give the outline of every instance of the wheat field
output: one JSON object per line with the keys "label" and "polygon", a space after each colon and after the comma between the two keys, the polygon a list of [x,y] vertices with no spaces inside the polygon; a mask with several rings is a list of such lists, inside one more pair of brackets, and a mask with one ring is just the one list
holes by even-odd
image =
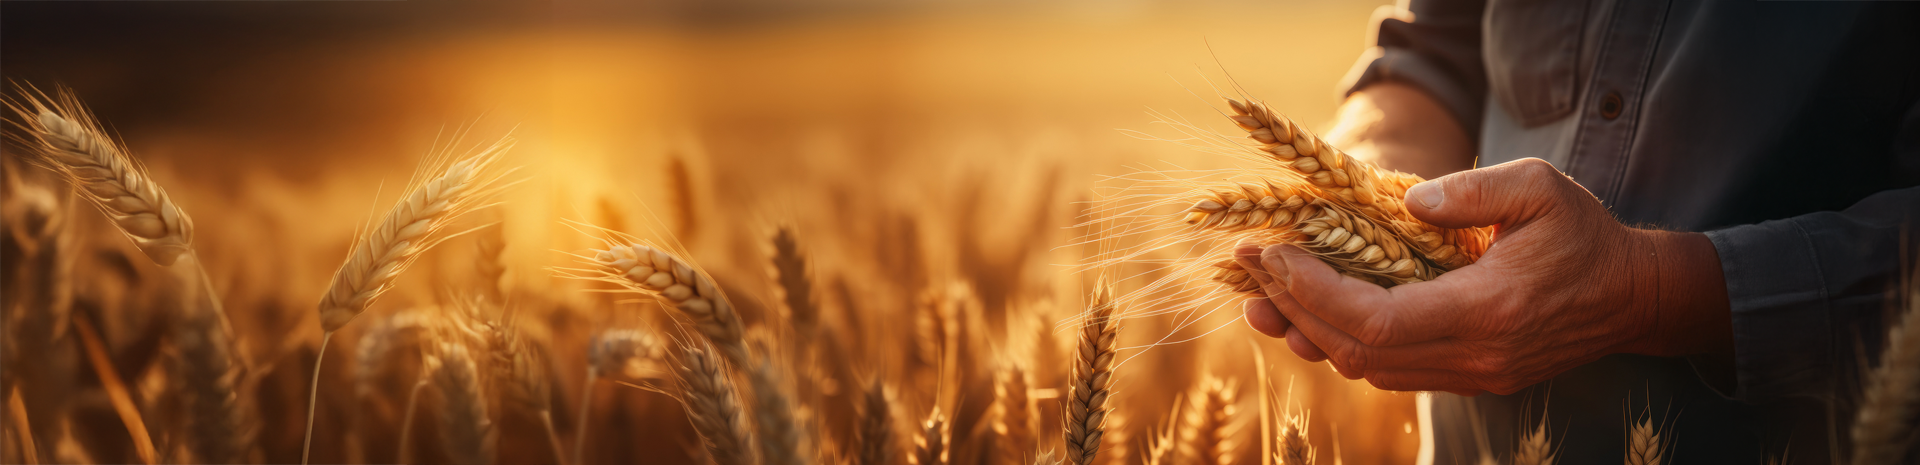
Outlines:
{"label": "wheat field", "polygon": [[[1091,9],[1066,3],[1015,10],[811,16],[717,24],[436,30],[340,37],[205,70],[159,70],[166,80],[104,71],[83,57],[37,57],[9,70],[4,216],[5,413],[0,420],[0,463],[318,463],[1119,464],[1414,463],[1421,447],[1413,394],[1385,392],[1300,359],[1242,323],[1236,297],[1200,276],[1206,297],[1155,301],[1140,293],[1183,272],[1154,264],[1189,257],[1107,236],[1115,181],[1140,170],[1240,169],[1247,163],[1178,143],[1188,129],[1246,137],[1246,93],[1305,128],[1329,118],[1337,101],[1332,89],[1361,50],[1372,3],[1204,3]],[[1444,258],[1447,250],[1413,243],[1342,251],[1390,285],[1442,272],[1394,268],[1405,253]],[[1551,463],[1551,430],[1543,423],[1516,462]],[[1659,463],[1658,424],[1634,428],[1636,452]],[[1194,199],[1172,197],[1174,225]],[[1233,193],[1257,201],[1275,189]],[[1463,233],[1446,246],[1483,240]]]}

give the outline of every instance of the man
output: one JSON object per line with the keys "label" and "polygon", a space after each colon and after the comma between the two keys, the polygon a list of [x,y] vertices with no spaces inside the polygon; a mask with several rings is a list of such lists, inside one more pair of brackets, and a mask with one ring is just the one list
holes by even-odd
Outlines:
{"label": "man", "polygon": [[1920,84],[1920,3],[1724,2],[1690,0],[1416,1],[1377,15],[1376,44],[1355,68],[1332,140],[1357,156],[1433,179],[1408,191],[1408,211],[1427,222],[1447,227],[1496,226],[1496,240],[1481,261],[1430,281],[1387,289],[1344,277],[1292,246],[1240,248],[1241,265],[1257,272],[1265,297],[1247,302],[1248,323],[1309,360],[1328,360],[1341,374],[1385,389],[1441,391],[1431,401],[1436,462],[1471,462],[1480,456],[1471,424],[1483,419],[1495,458],[1508,455],[1521,425],[1530,430],[1543,414],[1563,463],[1621,463],[1629,415],[1647,413],[1673,442],[1668,457],[1673,463],[1753,463],[1788,452],[1796,463],[1843,463],[1864,362],[1877,361],[1893,278],[1920,247],[1902,242],[1920,222]]}

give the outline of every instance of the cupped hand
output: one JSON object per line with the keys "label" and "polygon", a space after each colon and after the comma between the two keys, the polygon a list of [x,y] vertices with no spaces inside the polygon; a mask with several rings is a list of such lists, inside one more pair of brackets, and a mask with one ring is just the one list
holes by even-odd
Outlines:
{"label": "cupped hand", "polygon": [[1732,352],[1731,318],[1717,256],[1705,235],[1630,228],[1616,221],[1594,196],[1542,160],[1528,159],[1441,177],[1415,186],[1407,194],[1407,210],[1421,221],[1448,228],[1495,226],[1495,240],[1479,261],[1430,281],[1387,288],[1340,274],[1315,257],[1291,245],[1244,246],[1235,252],[1242,267],[1252,271],[1265,296],[1246,302],[1248,324],[1266,335],[1286,338],[1289,348],[1307,361],[1327,360],[1348,379],[1364,378],[1379,389],[1446,391],[1469,395],[1481,392],[1511,393],[1612,353],[1635,353],[1664,356]]}

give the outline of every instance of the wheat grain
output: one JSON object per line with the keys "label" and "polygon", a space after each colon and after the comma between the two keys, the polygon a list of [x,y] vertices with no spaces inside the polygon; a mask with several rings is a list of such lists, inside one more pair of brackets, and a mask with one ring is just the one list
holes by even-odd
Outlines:
{"label": "wheat grain", "polygon": [[703,439],[705,447],[713,461],[719,465],[749,465],[755,463],[749,426],[739,403],[738,395],[725,367],[725,362],[697,342],[681,343],[681,353],[675,367],[683,402],[690,420]]}
{"label": "wheat grain", "polygon": [[1009,367],[996,375],[995,400],[993,407],[993,429],[997,435],[995,445],[999,450],[1001,463],[1014,463],[1025,459],[1037,451],[1036,405],[1031,395],[1031,382],[1025,368],[1017,363],[1011,363]]}
{"label": "wheat grain", "polygon": [[600,279],[661,297],[671,306],[691,320],[695,329],[712,341],[716,349],[728,362],[737,366],[750,366],[744,339],[744,327],[733,305],[721,292],[711,278],[684,260],[658,248],[638,243],[615,245],[606,250],[595,250],[590,258],[604,276]]}
{"label": "wheat grain", "polygon": [[[1243,184],[1236,190],[1217,190],[1190,208],[1186,221],[1200,229],[1224,231],[1257,230],[1267,233],[1260,237],[1264,240],[1293,243],[1316,255],[1342,273],[1388,286],[1435,279],[1440,271],[1425,258],[1415,253],[1396,235],[1365,217],[1345,212],[1327,200],[1298,194],[1283,186]],[[1221,270],[1214,279],[1243,292],[1257,288],[1257,283],[1232,259],[1216,264]]]}
{"label": "wheat grain", "polygon": [[1071,370],[1071,382],[1066,402],[1064,441],[1067,461],[1075,465],[1090,465],[1099,450],[1108,412],[1107,401],[1111,393],[1110,389],[1118,327],[1112,288],[1103,279],[1094,289],[1088,309],[1084,316]]}
{"label": "wheat grain", "polygon": [[1217,378],[1210,373],[1205,375],[1189,396],[1190,404],[1185,415],[1185,424],[1182,430],[1181,454],[1185,456],[1188,463],[1217,465],[1226,465],[1232,462],[1237,445],[1235,438],[1235,420],[1237,412],[1237,382]]}
{"label": "wheat grain", "polygon": [[413,182],[407,192],[378,223],[358,238],[349,252],[348,257],[335,273],[318,306],[323,329],[330,333],[347,324],[390,288],[395,280],[425,251],[447,238],[441,231],[463,214],[485,206],[482,202],[496,192],[505,173],[494,168],[497,161],[513,144],[512,137],[506,137],[473,155],[451,163],[431,160],[422,167],[431,177]]}
{"label": "wheat grain", "polygon": [[1318,196],[1350,209],[1397,234],[1441,270],[1450,270],[1475,262],[1490,242],[1490,230],[1484,228],[1452,229],[1441,228],[1416,220],[1405,210],[1404,199],[1406,189],[1423,180],[1414,175],[1381,169],[1368,162],[1355,159],[1275,113],[1263,103],[1228,99],[1228,103],[1235,113],[1230,118],[1249,133],[1248,137],[1261,144],[1261,151],[1278,165],[1295,173],[1310,186],[1323,194]]}
{"label": "wheat grain", "polygon": [[20,89],[29,96],[24,103],[7,100],[6,105],[20,115],[23,122],[16,122],[27,134],[14,136],[31,150],[30,162],[58,173],[113,222],[116,228],[157,264],[168,266],[190,251],[194,233],[192,221],[151,177],[140,164],[127,156],[124,149],[111,138],[72,93],[64,90],[52,98],[36,90]]}
{"label": "wheat grain", "polygon": [[937,406],[930,413],[921,427],[915,442],[915,451],[909,458],[912,465],[948,465],[950,456],[949,443],[951,436],[950,425]]}
{"label": "wheat grain", "polygon": [[452,461],[461,464],[491,464],[494,460],[495,440],[492,421],[489,416],[483,384],[474,359],[463,343],[442,341],[428,360],[431,371],[431,384],[440,395],[441,407],[438,413],[441,445]]}
{"label": "wheat grain", "polygon": [[1663,456],[1665,445],[1661,438],[1651,415],[1647,415],[1645,418],[1631,425],[1628,432],[1627,452],[1624,462],[1628,465],[1660,465],[1663,461]]}
{"label": "wheat grain", "polygon": [[1916,417],[1920,415],[1920,277],[1906,276],[1904,299],[1898,322],[1889,328],[1877,367],[1868,374],[1860,406],[1851,429],[1853,463],[1864,465],[1892,464],[1899,463],[1910,455],[1909,447],[1913,442]]}
{"label": "wheat grain", "polygon": [[1516,449],[1513,454],[1513,464],[1518,465],[1552,465],[1555,460],[1547,427],[1546,418],[1544,414],[1535,429],[1522,435],[1516,445]]}
{"label": "wheat grain", "polygon": [[855,465],[891,465],[897,461],[894,440],[893,411],[886,392],[886,386],[882,378],[876,376],[862,394],[860,415],[856,429],[856,440],[854,461]]}

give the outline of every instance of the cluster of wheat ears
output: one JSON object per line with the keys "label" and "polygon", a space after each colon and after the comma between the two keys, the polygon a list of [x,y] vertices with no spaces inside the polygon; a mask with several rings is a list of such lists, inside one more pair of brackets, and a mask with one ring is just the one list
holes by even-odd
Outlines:
{"label": "cluster of wheat ears", "polygon": [[[5,203],[7,263],[7,461],[83,461],[102,440],[69,441],[75,421],[62,418],[73,365],[92,369],[123,433],[116,442],[137,462],[245,463],[272,460],[260,443],[298,438],[302,463],[316,450],[345,461],[484,464],[505,462],[596,463],[588,442],[617,442],[648,428],[595,421],[598,389],[638,389],[671,399],[699,439],[692,453],[718,464],[1179,463],[1306,463],[1339,461],[1311,445],[1304,409],[1290,408],[1261,362],[1253,381],[1206,371],[1156,413],[1116,410],[1119,337],[1124,319],[1193,300],[1153,297],[1212,279],[1204,298],[1255,290],[1249,274],[1222,254],[1240,241],[1298,244],[1349,276],[1391,286],[1425,281],[1475,261],[1493,240],[1491,229],[1440,229],[1410,217],[1401,199],[1418,178],[1352,158],[1258,102],[1229,100],[1230,117],[1252,143],[1232,146],[1262,166],[1234,172],[1243,179],[1223,184],[1172,178],[1140,181],[1157,193],[1121,198],[1098,235],[1150,235],[1138,246],[1103,251],[1089,262],[1095,269],[1139,258],[1177,244],[1197,243],[1163,279],[1127,293],[1099,272],[1082,306],[1065,314],[999,323],[1000,331],[1031,335],[1023,352],[994,347],[968,287],[923,284],[899,363],[849,364],[857,353],[896,351],[864,337],[859,312],[824,319],[818,294],[851,292],[815,281],[805,245],[792,228],[773,228],[767,249],[778,315],[750,328],[738,285],[714,278],[671,241],[648,241],[606,225],[565,223],[600,244],[540,273],[583,281],[600,294],[639,296],[661,309],[652,329],[602,328],[591,331],[583,367],[560,364],[553,320],[528,311],[538,297],[508,286],[502,229],[482,215],[517,178],[502,162],[510,137],[457,156],[450,150],[423,162],[397,202],[361,230],[317,303],[320,340],[312,355],[303,398],[260,386],[288,378],[265,376],[310,363],[279,354],[256,357],[245,350],[195,249],[193,220],[67,91],[50,96],[28,87],[7,104],[17,117],[11,137],[30,163],[61,178],[162,272],[169,328],[154,343],[172,357],[165,380],[128,379],[103,347],[94,323],[74,306],[74,213],[55,190],[26,182],[9,169]],[[1920,359],[1918,323],[1898,325],[1871,380],[1853,437],[1856,463],[1896,463],[1912,433]],[[444,305],[390,312],[358,330],[349,369],[325,370],[328,342],[350,327],[428,251],[458,236],[474,243],[473,284],[445,291]],[[1658,464],[1671,444],[1651,416],[1632,422],[1624,449],[1628,464]],[[1544,419],[1501,454],[1517,464],[1551,464],[1557,448]],[[375,412],[350,415],[352,424],[315,433],[315,416],[343,409]],[[131,394],[150,383],[168,386],[166,408],[142,405]],[[567,370],[585,375],[573,406],[558,388]],[[302,403],[304,414],[266,413],[267,404]],[[1134,430],[1119,426],[1128,418],[1163,420]],[[673,170],[684,192],[685,167],[676,160]],[[1138,215],[1170,204],[1178,207],[1169,214]],[[1243,383],[1254,389],[1258,402],[1244,402]],[[1908,302],[1905,321],[1920,313],[1920,303]],[[301,422],[299,430],[265,423]]]}

